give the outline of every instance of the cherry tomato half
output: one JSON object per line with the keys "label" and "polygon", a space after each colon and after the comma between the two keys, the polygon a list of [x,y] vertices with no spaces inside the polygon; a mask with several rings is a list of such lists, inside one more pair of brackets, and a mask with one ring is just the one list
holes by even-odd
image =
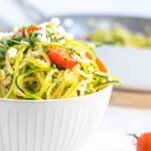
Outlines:
{"label": "cherry tomato half", "polygon": [[67,68],[72,68],[78,64],[78,63],[71,55],[66,49],[58,47],[49,47],[49,57],[52,63],[57,65],[66,69]]}
{"label": "cherry tomato half", "polygon": [[27,36],[26,35],[26,31],[27,32],[29,36],[32,32],[42,29],[40,27],[34,26],[29,26],[29,27],[25,29],[21,29],[20,32],[21,32],[23,37]]}
{"label": "cherry tomato half", "polygon": [[[98,58],[97,57],[96,62],[100,70],[101,71],[107,73],[108,71],[103,62]],[[88,59],[92,59],[92,58],[91,54],[87,53],[86,52],[86,56]]]}
{"label": "cherry tomato half", "polygon": [[98,58],[97,57],[96,62],[100,70],[101,71],[107,73],[108,71],[106,67],[102,61]]}
{"label": "cherry tomato half", "polygon": [[91,60],[92,58],[91,54],[90,53],[86,53],[86,57]]}

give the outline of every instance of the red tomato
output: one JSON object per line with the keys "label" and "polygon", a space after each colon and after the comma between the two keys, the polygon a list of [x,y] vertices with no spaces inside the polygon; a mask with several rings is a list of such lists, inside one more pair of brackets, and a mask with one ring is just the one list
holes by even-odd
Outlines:
{"label": "red tomato", "polygon": [[40,27],[34,26],[29,26],[29,27],[25,29],[21,29],[20,32],[21,32],[23,37],[27,36],[26,35],[26,31],[27,32],[29,36],[32,32],[42,29]]}
{"label": "red tomato", "polygon": [[[97,57],[96,62],[100,70],[101,71],[107,73],[108,71],[103,62],[98,58]],[[86,56],[88,59],[92,59],[92,58],[91,54],[87,53],[86,52]]]}
{"label": "red tomato", "polygon": [[88,59],[92,59],[92,58],[91,54],[87,53],[86,52],[86,56]]}
{"label": "red tomato", "polygon": [[103,62],[98,58],[97,57],[96,62],[100,70],[101,71],[107,73],[108,71]]}
{"label": "red tomato", "polygon": [[151,132],[147,133],[146,133],[140,136],[137,141],[137,151],[151,151]]}
{"label": "red tomato", "polygon": [[66,49],[57,47],[49,47],[49,57],[52,63],[64,68],[72,68],[78,64],[78,63],[71,55]]}

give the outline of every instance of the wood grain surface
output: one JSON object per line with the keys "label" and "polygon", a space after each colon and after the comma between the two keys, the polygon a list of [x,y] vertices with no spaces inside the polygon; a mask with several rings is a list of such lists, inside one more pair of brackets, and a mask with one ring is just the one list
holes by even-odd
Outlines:
{"label": "wood grain surface", "polygon": [[133,91],[123,90],[119,90],[115,89],[115,91],[114,89],[111,97],[111,102],[109,102],[113,105],[117,105],[131,107],[146,108],[151,108],[151,92],[145,92]]}

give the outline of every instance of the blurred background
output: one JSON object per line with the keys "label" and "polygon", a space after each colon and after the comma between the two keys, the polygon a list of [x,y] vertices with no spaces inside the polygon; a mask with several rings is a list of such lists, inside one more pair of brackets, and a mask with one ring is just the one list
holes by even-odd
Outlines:
{"label": "blurred background", "polygon": [[[126,134],[131,133],[135,133],[139,135],[144,132],[151,131],[151,119],[150,121],[151,113],[151,93],[151,82],[150,77],[151,73],[148,69],[150,68],[151,64],[151,52],[147,50],[144,51],[131,48],[127,48],[124,52],[124,48],[115,48],[117,58],[114,58],[112,53],[108,50],[112,48],[104,48],[106,52],[99,55],[104,59],[105,63],[109,66],[112,73],[118,75],[124,82],[124,87],[116,88],[113,93],[111,101],[111,105],[109,107],[103,122],[100,126],[97,131],[91,139],[80,151],[101,151],[99,150],[108,151],[135,151],[134,141],[131,137]],[[76,15],[80,16],[84,15],[91,16],[95,15],[99,16],[104,15],[119,16],[124,17],[141,17],[140,24],[139,24],[139,20],[136,21],[132,18],[131,21],[125,19],[124,22],[127,26],[131,22],[133,29],[137,28],[140,33],[139,29],[144,29],[146,32],[151,30],[151,1],[149,0],[90,0],[53,0],[55,1],[47,0],[0,0],[0,32],[9,31],[16,26],[27,24],[39,23],[50,20],[52,16]],[[140,72],[140,78],[137,78],[138,74],[136,75],[131,72],[135,72],[131,66],[132,65],[129,59],[130,57],[133,61],[135,66]],[[85,29],[85,24],[79,25],[74,31],[75,34],[79,33],[81,26]],[[124,60],[127,65],[125,66],[116,61],[121,61]],[[123,58],[120,60],[117,59],[120,54]],[[79,21],[77,18],[77,22],[84,22],[83,18]],[[140,66],[142,70],[145,69],[143,73],[139,68]],[[98,51],[101,52],[99,49],[103,49],[98,47]],[[144,21],[142,18],[148,19]],[[144,75],[148,75],[147,79]],[[144,83],[146,78],[146,85]],[[146,26],[147,24],[147,31],[146,31]],[[151,48],[147,48],[150,50]],[[117,66],[118,68],[114,68]],[[144,66],[149,65],[146,67]],[[138,28],[136,26],[140,27]]]}
{"label": "blurred background", "polygon": [[[57,0],[53,1],[47,0],[0,0],[0,4],[1,8],[0,10],[1,28],[7,30],[7,28],[18,25],[27,24],[33,23],[50,16],[68,14],[68,15],[73,14],[99,14],[97,13],[105,14],[109,14],[114,15],[112,14],[121,15],[140,16],[151,17],[151,11],[150,7],[151,5],[151,1],[149,0],[139,0],[141,1],[135,0],[104,0],[106,1],[98,0],[75,0],[77,1],[69,0]],[[41,16],[38,16],[34,13],[37,12],[37,11],[41,13]],[[5,27],[2,26],[5,24]]]}

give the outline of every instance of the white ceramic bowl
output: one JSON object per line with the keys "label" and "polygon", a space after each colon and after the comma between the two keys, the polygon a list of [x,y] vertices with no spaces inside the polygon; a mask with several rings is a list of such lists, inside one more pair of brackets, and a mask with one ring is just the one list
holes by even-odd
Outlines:
{"label": "white ceramic bowl", "polygon": [[108,104],[112,88],[113,87],[109,87],[101,91],[90,95],[77,98],[73,98],[61,100],[34,101],[30,100],[19,101],[15,100],[0,100],[0,151],[73,151],[77,150],[81,143],[86,140],[87,137],[98,124],[101,120]]}

